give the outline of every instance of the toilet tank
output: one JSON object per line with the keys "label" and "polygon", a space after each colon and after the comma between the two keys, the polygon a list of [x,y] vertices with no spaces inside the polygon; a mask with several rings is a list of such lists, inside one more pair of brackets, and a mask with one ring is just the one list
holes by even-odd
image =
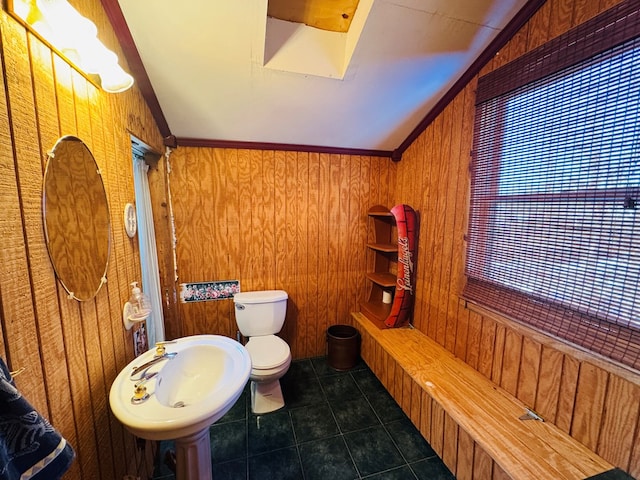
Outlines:
{"label": "toilet tank", "polygon": [[241,333],[246,337],[270,335],[279,332],[284,324],[288,294],[282,290],[271,290],[267,291],[263,291],[241,292],[234,295],[236,322]]}

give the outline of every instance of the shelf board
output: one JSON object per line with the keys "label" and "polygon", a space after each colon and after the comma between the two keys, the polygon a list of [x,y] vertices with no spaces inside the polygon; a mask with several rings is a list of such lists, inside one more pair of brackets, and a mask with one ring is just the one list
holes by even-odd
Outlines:
{"label": "shelf board", "polygon": [[384,322],[390,314],[391,310],[391,304],[385,304],[381,302],[375,302],[370,301],[361,304],[361,310],[364,315],[380,328],[387,328]]}
{"label": "shelf board", "polygon": [[389,273],[371,272],[366,274],[367,278],[378,285],[382,287],[386,287],[388,288],[396,286],[397,278],[395,274]]}
{"label": "shelf board", "polygon": [[397,244],[389,243],[370,243],[366,245],[368,246],[367,247],[373,250],[374,250],[387,253],[397,253],[398,251],[398,246]]}
{"label": "shelf board", "polygon": [[366,213],[370,216],[375,217],[393,217],[393,214],[387,208],[380,206],[375,206],[377,207],[373,207]]}

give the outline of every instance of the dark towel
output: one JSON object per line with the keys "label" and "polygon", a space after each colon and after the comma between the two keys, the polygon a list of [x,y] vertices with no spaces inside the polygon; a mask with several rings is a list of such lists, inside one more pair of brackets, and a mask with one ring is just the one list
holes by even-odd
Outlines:
{"label": "dark towel", "polygon": [[59,479],[69,468],[74,458],[74,452],[72,448],[66,441],[22,396],[16,388],[5,362],[0,357],[0,480],[28,479],[47,480]]}

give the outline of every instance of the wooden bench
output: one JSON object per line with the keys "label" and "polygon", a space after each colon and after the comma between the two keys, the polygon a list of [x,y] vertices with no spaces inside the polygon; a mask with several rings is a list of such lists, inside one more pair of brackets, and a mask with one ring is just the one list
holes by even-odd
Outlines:
{"label": "wooden bench", "polygon": [[456,474],[459,480],[509,478],[517,480],[581,480],[614,469],[612,465],[549,422],[519,419],[527,412],[528,407],[419,331],[411,328],[380,329],[360,313],[352,313],[353,323],[362,335],[362,357],[367,363],[449,468]]}

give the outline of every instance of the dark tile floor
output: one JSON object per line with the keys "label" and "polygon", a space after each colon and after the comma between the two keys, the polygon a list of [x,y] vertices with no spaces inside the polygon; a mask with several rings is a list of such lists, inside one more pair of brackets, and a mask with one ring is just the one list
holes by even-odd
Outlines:
{"label": "dark tile floor", "polygon": [[591,477],[585,480],[635,480],[630,475],[623,471],[618,468],[605,472]]}
{"label": "dark tile floor", "polygon": [[[286,406],[277,412],[259,416],[251,413],[248,388],[233,408],[210,429],[213,475],[215,480],[257,479],[262,480],[352,480],[356,479],[389,480],[451,480],[453,476],[363,361],[349,372],[338,372],[329,367],[325,357],[293,362],[288,372],[281,380]],[[172,442],[161,442],[153,479],[172,480],[173,475],[163,462],[165,452],[172,447]]]}

